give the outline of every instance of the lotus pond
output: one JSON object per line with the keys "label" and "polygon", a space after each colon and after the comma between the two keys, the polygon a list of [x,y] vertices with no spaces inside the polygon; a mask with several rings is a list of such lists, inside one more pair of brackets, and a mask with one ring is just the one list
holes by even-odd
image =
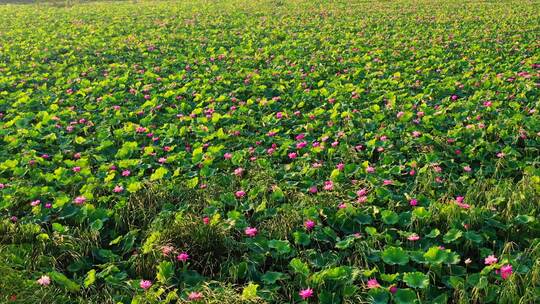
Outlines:
{"label": "lotus pond", "polygon": [[295,0],[129,1],[0,6],[0,303],[539,303],[540,295],[540,1],[359,1]]}

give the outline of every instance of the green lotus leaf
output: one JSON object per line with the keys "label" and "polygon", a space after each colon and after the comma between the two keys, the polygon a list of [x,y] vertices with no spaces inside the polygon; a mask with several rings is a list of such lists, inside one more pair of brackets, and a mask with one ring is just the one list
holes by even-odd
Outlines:
{"label": "green lotus leaf", "polygon": [[399,247],[394,247],[390,246],[385,248],[381,255],[381,257],[385,263],[386,263],[390,265],[404,265],[408,263],[409,261],[409,257],[406,251]]}
{"label": "green lotus leaf", "polygon": [[427,288],[429,285],[429,277],[426,275],[420,272],[412,272],[408,273],[403,274],[403,280],[407,285],[408,286],[412,288]]}

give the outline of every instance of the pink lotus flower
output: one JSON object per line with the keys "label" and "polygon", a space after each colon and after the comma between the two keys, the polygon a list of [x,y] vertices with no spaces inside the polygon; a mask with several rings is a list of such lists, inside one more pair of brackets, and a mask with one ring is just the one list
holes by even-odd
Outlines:
{"label": "pink lotus flower", "polygon": [[416,241],[420,239],[420,238],[417,234],[413,234],[408,237],[406,238],[410,241]]}
{"label": "pink lotus flower", "polygon": [[413,137],[419,137],[421,134],[421,132],[417,131],[413,131],[412,134]]}
{"label": "pink lotus flower", "polygon": [[46,275],[44,275],[40,277],[37,281],[38,284],[42,286],[49,286],[51,282],[50,277]]}
{"label": "pink lotus flower", "polygon": [[314,293],[313,290],[314,289],[308,288],[306,289],[304,289],[299,292],[300,297],[304,300],[305,300],[312,297]]}
{"label": "pink lotus flower", "polygon": [[77,205],[81,205],[85,203],[87,199],[85,199],[87,198],[83,196],[79,196],[74,199],[74,203]]}
{"label": "pink lotus flower", "polygon": [[369,191],[365,188],[363,188],[361,189],[356,192],[357,196],[362,197],[360,196],[365,196],[368,192]]}
{"label": "pink lotus flower", "polygon": [[454,101],[458,99],[458,96],[456,95],[452,95],[451,98],[452,101]]}
{"label": "pink lotus flower", "polygon": [[463,166],[463,170],[466,172],[471,172],[472,170],[473,169],[469,166],[465,166],[464,168]]}
{"label": "pink lotus flower", "polygon": [[131,172],[129,170],[126,170],[122,171],[122,176],[126,177],[129,176],[130,176]]}
{"label": "pink lotus flower", "polygon": [[180,253],[177,257],[177,260],[182,262],[186,262],[189,258],[189,255],[185,252]]}
{"label": "pink lotus flower", "polygon": [[292,152],[288,154],[288,157],[291,159],[296,159],[297,158],[297,154],[293,152]]}
{"label": "pink lotus flower", "polygon": [[318,191],[317,187],[315,186],[311,186],[313,187],[310,187],[308,191],[313,194],[317,193]]}
{"label": "pink lotus flower", "polygon": [[5,188],[5,184],[1,183],[0,184],[0,189],[4,189]]}
{"label": "pink lotus flower", "polygon": [[301,140],[305,138],[305,134],[300,134],[296,136],[295,139],[297,140]]}
{"label": "pink lotus flower", "polygon": [[152,282],[149,280],[141,280],[139,285],[142,289],[146,290],[150,288],[152,286]]}
{"label": "pink lotus flower", "polygon": [[245,196],[246,192],[242,190],[237,191],[235,192],[235,196],[238,198],[241,198]]}
{"label": "pink lotus flower", "polygon": [[80,172],[81,171],[81,167],[77,166],[75,167],[73,167],[72,170],[74,172]]}
{"label": "pink lotus flower", "polygon": [[384,180],[383,183],[383,185],[392,185],[394,182],[391,180]]}
{"label": "pink lotus flower", "polygon": [[500,158],[504,158],[505,157],[505,153],[503,152],[499,152],[498,154],[497,152],[497,157]]}
{"label": "pink lotus flower", "polygon": [[464,197],[462,196],[458,196],[456,199],[456,204],[460,207],[465,209],[469,209],[470,207],[470,205],[463,202],[464,201]]}
{"label": "pink lotus flower", "polygon": [[163,157],[162,157],[158,159],[158,162],[162,164],[166,162],[167,160],[167,158]]}
{"label": "pink lotus flower", "polygon": [[254,237],[256,236],[258,231],[257,228],[251,227],[247,227],[244,232],[245,232],[246,235],[250,237]]}
{"label": "pink lotus flower", "polygon": [[371,289],[376,288],[378,288],[382,286],[378,283],[377,279],[373,278],[373,279],[368,280],[367,284],[367,288]]}
{"label": "pink lotus flower", "polygon": [[411,206],[417,206],[418,202],[416,198],[415,200],[414,198],[410,200],[409,203]]}
{"label": "pink lotus flower", "polygon": [[492,102],[490,101],[486,101],[482,104],[486,107],[490,107],[492,104]]}
{"label": "pink lotus flower", "polygon": [[375,172],[375,168],[370,166],[369,165],[366,169],[366,172],[369,173],[373,173]]}
{"label": "pink lotus flower", "polygon": [[336,165],[336,168],[340,171],[342,171],[344,169],[345,165],[342,163],[340,163]]}
{"label": "pink lotus flower", "polygon": [[225,160],[226,158],[227,160],[232,158],[232,154],[230,153],[225,153],[224,156]]}
{"label": "pink lotus flower", "polygon": [[198,292],[191,292],[188,296],[188,300],[193,301],[198,301],[202,299],[203,297],[202,293]]}
{"label": "pink lotus flower", "polygon": [[203,223],[206,225],[208,225],[210,222],[210,218],[208,217],[204,217],[203,219]]}
{"label": "pink lotus flower", "polygon": [[489,256],[485,258],[484,262],[486,265],[490,265],[494,264],[498,262],[498,259],[493,255],[489,255]]}
{"label": "pink lotus flower", "polygon": [[240,168],[235,169],[234,171],[234,175],[238,176],[236,177],[241,177],[243,175],[244,171],[244,169],[239,167]]}
{"label": "pink lotus flower", "polygon": [[114,193],[119,193],[123,191],[125,189],[120,185],[116,185],[114,189],[113,190]]}
{"label": "pink lotus flower", "polygon": [[331,181],[325,181],[324,184],[324,190],[329,191],[333,190],[334,186],[333,182]]}
{"label": "pink lotus flower", "polygon": [[509,277],[513,272],[512,265],[508,264],[507,265],[503,265],[500,269],[501,278],[505,280],[509,278]]}
{"label": "pink lotus flower", "polygon": [[306,229],[306,230],[310,231],[314,228],[316,224],[315,222],[311,220],[308,220],[304,222],[304,226]]}
{"label": "pink lotus flower", "polygon": [[392,285],[389,289],[389,291],[393,294],[395,294],[398,290],[398,288],[394,285]]}
{"label": "pink lotus flower", "polygon": [[300,149],[304,148],[307,144],[307,142],[303,141],[296,144],[296,149]]}
{"label": "pink lotus flower", "polygon": [[281,112],[277,112],[276,114],[276,118],[281,119],[283,117],[283,113]]}
{"label": "pink lotus flower", "polygon": [[40,205],[41,201],[40,200],[36,200],[34,201],[33,201],[29,204],[33,207],[37,207],[36,206]]}
{"label": "pink lotus flower", "polygon": [[401,112],[398,112],[396,116],[397,118],[401,118],[405,113],[403,111],[399,111]]}
{"label": "pink lotus flower", "polygon": [[338,209],[343,209],[347,207],[346,203],[341,203],[338,205]]}

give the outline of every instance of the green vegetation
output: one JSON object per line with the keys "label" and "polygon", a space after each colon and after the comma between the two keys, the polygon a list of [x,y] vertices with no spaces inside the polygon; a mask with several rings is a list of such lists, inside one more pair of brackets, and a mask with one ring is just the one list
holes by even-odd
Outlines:
{"label": "green vegetation", "polygon": [[0,5],[0,303],[395,303],[540,303],[540,116],[540,1],[238,1],[194,1],[161,1],[69,3],[62,5]]}

